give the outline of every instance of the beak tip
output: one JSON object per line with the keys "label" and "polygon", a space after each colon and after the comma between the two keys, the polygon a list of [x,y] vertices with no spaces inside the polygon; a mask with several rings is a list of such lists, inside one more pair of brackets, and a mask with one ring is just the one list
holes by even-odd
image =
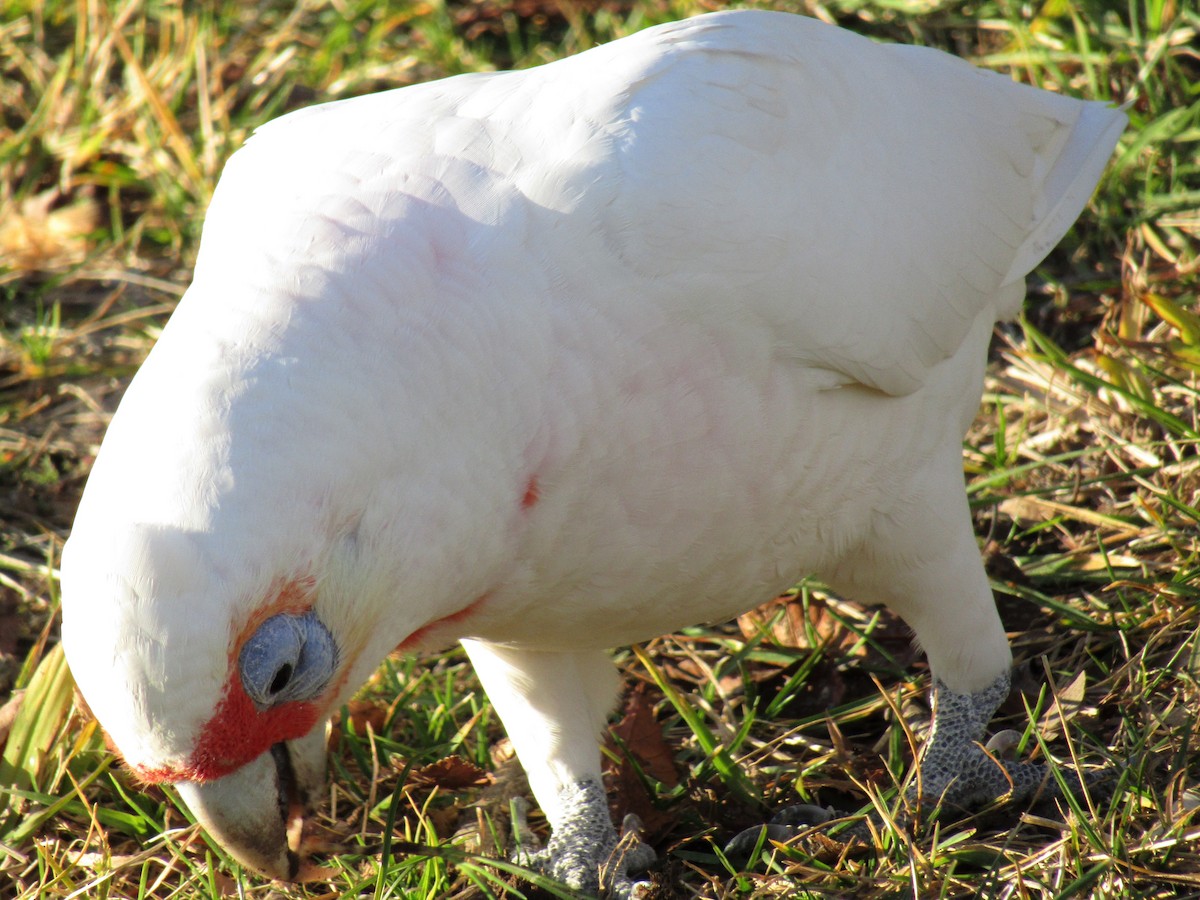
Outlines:
{"label": "beak tip", "polygon": [[311,798],[317,794],[324,779],[325,729],[321,726],[303,738],[275,746],[268,752],[223,778],[203,783],[179,782],[175,787],[190,811],[216,842],[242,865],[270,879],[289,882],[327,880],[328,872],[310,863],[299,846],[303,821]]}
{"label": "beak tip", "polygon": [[272,759],[267,755],[228,776],[206,783],[182,782],[176,784],[176,789],[189,810],[214,840],[241,864],[271,879],[292,880],[300,867],[300,861],[288,848],[285,824],[280,811],[279,792]]}

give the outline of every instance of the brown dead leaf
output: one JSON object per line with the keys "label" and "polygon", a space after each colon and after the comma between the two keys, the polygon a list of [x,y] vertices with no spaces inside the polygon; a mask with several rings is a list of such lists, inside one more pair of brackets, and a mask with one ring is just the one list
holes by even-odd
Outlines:
{"label": "brown dead leaf", "polygon": [[494,776],[459,756],[451,756],[414,770],[409,774],[409,784],[418,788],[438,788],[449,791],[459,791],[469,788],[486,786],[492,783]]}
{"label": "brown dead leaf", "polygon": [[616,749],[620,762],[605,757],[605,775],[610,797],[614,804],[613,815],[618,822],[628,813],[636,814],[644,823],[646,839],[651,843],[674,822],[674,816],[655,807],[637,772],[638,765],[644,773],[669,787],[679,784],[673,754],[664,737],[662,727],[655,717],[646,684],[640,683],[627,695],[621,720],[611,727],[611,733],[623,743],[624,751]]}
{"label": "brown dead leaf", "polygon": [[637,759],[645,772],[669,787],[674,787],[678,782],[673,753],[664,738],[662,728],[655,716],[652,704],[647,696],[649,689],[645,683],[639,683],[629,694],[625,701],[622,719],[612,727],[611,731]]}
{"label": "brown dead leaf", "polygon": [[806,620],[805,605],[795,594],[785,594],[739,617],[738,624],[745,638],[751,640],[766,632],[776,646],[805,649],[821,646],[858,657],[866,656],[867,648],[859,642],[858,637],[831,613],[824,598],[817,595],[809,595]]}
{"label": "brown dead leaf", "polygon": [[794,595],[783,595],[740,616],[737,621],[743,636],[746,640],[752,640],[767,632],[775,644],[786,647],[798,648],[809,647],[803,606]]}
{"label": "brown dead leaf", "polygon": [[[380,701],[353,700],[346,706],[348,714],[346,720],[349,727],[355,734],[364,735],[368,733],[368,729],[376,734],[382,733],[387,722],[389,707]],[[340,713],[335,715],[329,737],[329,748],[332,752],[340,746],[341,724],[342,718]]]}

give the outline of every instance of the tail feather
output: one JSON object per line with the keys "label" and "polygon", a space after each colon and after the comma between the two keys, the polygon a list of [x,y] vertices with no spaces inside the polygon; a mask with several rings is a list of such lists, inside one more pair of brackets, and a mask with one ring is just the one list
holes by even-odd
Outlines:
{"label": "tail feather", "polygon": [[1046,175],[1043,192],[1047,200],[1047,211],[1019,248],[1013,263],[1004,280],[1005,285],[1025,277],[1059,242],[1082,211],[1100,178],[1120,136],[1127,124],[1127,117],[1123,108],[1116,108],[1100,102],[1087,102],[1072,130]]}

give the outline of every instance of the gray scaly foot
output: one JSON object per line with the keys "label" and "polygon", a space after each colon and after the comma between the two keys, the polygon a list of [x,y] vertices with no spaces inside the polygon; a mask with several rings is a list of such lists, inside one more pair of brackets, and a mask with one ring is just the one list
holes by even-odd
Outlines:
{"label": "gray scaly foot", "polygon": [[[1020,803],[1037,798],[1048,800],[1063,796],[1058,783],[1050,774],[1046,764],[1002,759],[994,751],[1001,745],[996,740],[981,747],[988,723],[1010,691],[1010,673],[1006,671],[984,690],[973,694],[954,693],[939,679],[935,679],[934,712],[931,731],[919,765],[919,780],[905,792],[910,808],[921,801],[970,811],[997,800]],[[1082,777],[1073,772],[1065,773],[1070,794],[1079,796],[1085,787],[1104,790],[1113,773],[1109,769]]]}
{"label": "gray scaly foot", "polygon": [[537,850],[525,820],[526,805],[522,803],[515,807],[515,826],[519,836],[513,862],[531,867],[572,887],[615,900],[636,900],[650,884],[631,880],[630,873],[646,870],[657,859],[653,849],[641,842],[637,835],[642,825],[636,816],[627,816],[619,838],[612,824],[603,788],[595,780],[587,779],[565,789],[561,796],[568,819],[554,830],[546,848]]}
{"label": "gray scaly foot", "polygon": [[[923,806],[926,813],[945,807],[970,811],[999,800],[1017,804],[1037,798],[1048,800],[1062,797],[1062,791],[1045,764],[1001,759],[999,754],[1006,732],[981,747],[987,724],[1010,691],[1011,676],[1007,670],[990,685],[978,693],[962,694],[951,691],[940,679],[935,679],[933,720],[930,734],[919,762],[918,779],[906,790],[906,806],[915,811]],[[806,805],[783,808],[767,825],[753,827],[736,835],[726,848],[726,853],[737,860],[748,857],[757,843],[764,828],[768,839],[782,842],[807,829],[820,826],[838,815],[832,811]],[[1114,770],[1103,769],[1082,777],[1074,772],[1064,773],[1070,794],[1079,797],[1085,788],[1104,795],[1111,793]],[[871,830],[865,822],[841,831],[840,837],[870,841]]]}

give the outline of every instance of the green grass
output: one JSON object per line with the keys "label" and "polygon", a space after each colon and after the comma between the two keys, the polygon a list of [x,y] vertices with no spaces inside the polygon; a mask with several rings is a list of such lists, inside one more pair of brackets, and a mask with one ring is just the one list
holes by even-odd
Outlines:
{"label": "green grass", "polygon": [[[1002,726],[1022,730],[1026,752],[1049,753],[1066,764],[1121,764],[1125,791],[1089,809],[1006,812],[885,837],[880,850],[854,851],[819,835],[737,871],[716,848],[759,814],[755,803],[805,798],[849,809],[893,801],[923,726],[926,670],[894,617],[828,597],[814,584],[740,627],[698,628],[618,654],[623,670],[662,737],[621,739],[611,752],[624,797],[645,817],[664,862],[654,874],[658,896],[1162,897],[1200,894],[1196,784],[1200,657],[1200,419],[1200,276],[1200,16],[1183,0],[1022,4],[1005,0],[831,0],[790,6],[879,38],[939,46],[1051,90],[1130,103],[1131,124],[1088,212],[1032,279],[1026,321],[997,334],[984,404],[963,456],[978,529],[1018,659],[1030,668],[1026,706],[1006,708]],[[163,4],[9,0],[0,21],[0,702],[17,695],[0,728],[0,898],[284,896],[567,896],[489,857],[507,841],[508,799],[523,790],[502,731],[461,653],[387,663],[340,722],[328,802],[317,824],[340,849],[330,885],[269,888],[231,863],[163,789],[138,790],[80,707],[57,646],[56,560],[107,416],[186,285],[204,209],[224,160],[258,124],[293,107],[465,71],[532,65],[710,6],[689,0],[401,2]],[[467,788],[430,765],[453,756],[488,776]]]}

